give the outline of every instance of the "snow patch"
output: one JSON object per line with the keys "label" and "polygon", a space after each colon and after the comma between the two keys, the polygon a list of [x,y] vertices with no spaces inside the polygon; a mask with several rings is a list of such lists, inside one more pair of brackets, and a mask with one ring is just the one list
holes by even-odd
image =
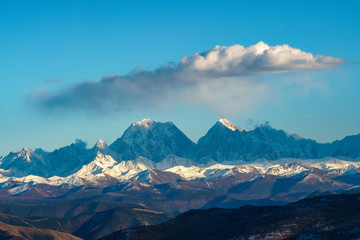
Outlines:
{"label": "snow patch", "polygon": [[149,119],[144,119],[141,121],[135,122],[134,121],[133,126],[141,126],[147,128],[149,128],[154,122],[153,120]]}
{"label": "snow patch", "polygon": [[233,131],[237,130],[242,131],[244,131],[244,129],[242,129],[229,121],[227,119],[221,118],[219,121],[220,123],[229,129]]}
{"label": "snow patch", "polygon": [[26,192],[30,189],[30,185],[26,183],[21,185],[20,185],[16,187],[10,188],[12,189],[7,190],[10,196],[11,195],[16,195]]}

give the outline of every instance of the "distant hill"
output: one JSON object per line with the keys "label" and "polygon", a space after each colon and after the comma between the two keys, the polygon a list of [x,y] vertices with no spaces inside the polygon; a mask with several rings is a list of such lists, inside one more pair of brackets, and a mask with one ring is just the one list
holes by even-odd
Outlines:
{"label": "distant hill", "polygon": [[[134,226],[155,224],[163,222],[170,219],[171,215],[158,211],[152,210],[145,206],[140,204],[133,204],[117,203],[117,207],[110,207],[116,203],[90,202],[84,202],[72,203],[68,202],[64,204],[40,205],[10,205],[2,207],[2,211],[12,212],[18,216],[10,214],[0,214],[0,227],[4,232],[2,237],[11,236],[22,236],[29,239],[45,239],[47,235],[54,236],[54,239],[78,239],[77,237],[88,239],[96,239],[104,236],[116,231]],[[52,211],[52,209],[63,209],[63,212],[57,211]],[[64,232],[70,234],[61,234],[58,232]],[[110,206],[105,209],[108,203]]]}
{"label": "distant hill", "polygon": [[64,233],[47,229],[39,229],[34,227],[18,226],[6,224],[0,221],[0,239],[19,240],[39,239],[39,240],[43,239],[64,240],[79,240],[82,238],[79,238],[67,233]]}
{"label": "distant hill", "polygon": [[198,240],[205,239],[217,239],[221,240],[230,239],[360,239],[360,194],[338,194],[336,195],[323,196],[305,199],[285,206],[272,206],[256,207],[249,205],[236,209],[226,209],[214,208],[206,210],[192,210],[162,224],[150,226],[141,226],[123,230],[102,238],[104,240],[110,240],[114,239],[123,240],[161,240],[194,239]]}

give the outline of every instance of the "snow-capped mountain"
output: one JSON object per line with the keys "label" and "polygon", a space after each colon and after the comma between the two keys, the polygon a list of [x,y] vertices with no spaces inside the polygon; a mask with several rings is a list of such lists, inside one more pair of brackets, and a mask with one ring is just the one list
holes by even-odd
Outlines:
{"label": "snow-capped mountain", "polygon": [[18,151],[14,151],[10,153],[6,156],[1,159],[0,164],[0,169],[7,171],[2,171],[3,174],[7,176],[20,177],[32,174],[34,175],[45,176],[47,173],[46,168],[47,170],[47,163],[45,159],[43,154],[39,154],[27,148],[23,148],[22,150]]}
{"label": "snow-capped mountain", "polygon": [[179,179],[183,181],[210,181],[217,179],[232,177],[239,178],[243,181],[248,181],[267,176],[294,178],[309,176],[310,182],[317,178],[319,182],[332,182],[330,186],[339,186],[335,181],[342,182],[344,187],[348,184],[360,184],[359,168],[360,144],[360,135],[347,137],[342,140],[327,144],[321,144],[309,139],[304,139],[295,135],[290,135],[283,131],[274,129],[269,126],[260,126],[251,131],[242,129],[225,119],[221,119],[195,144],[171,122],[162,123],[146,119],[131,125],[120,138],[108,147],[105,142],[100,139],[92,148],[87,148],[85,142],[78,140],[70,145],[51,152],[46,152],[40,149],[34,151],[25,148],[20,151],[12,152],[6,156],[0,158],[0,181],[4,187],[13,182],[59,185],[64,184],[76,186],[82,185],[109,186],[113,184],[135,181],[153,181],[156,174],[158,179]]}
{"label": "snow-capped mountain", "polygon": [[145,119],[141,121],[133,123],[124,133],[120,138],[110,145],[110,148],[119,154],[122,160],[132,160],[140,156],[150,159],[156,162],[160,161],[170,154],[173,154],[180,157],[193,157],[196,147],[194,143],[171,122],[162,123],[153,121],[149,119]]}
{"label": "snow-capped mountain", "polygon": [[222,162],[226,160],[237,160],[235,156],[234,156],[242,146],[242,140],[244,131],[238,127],[226,120],[220,119],[207,133],[206,135],[199,139],[198,144],[197,159],[201,160],[212,159],[219,162]]}
{"label": "snow-capped mountain", "polygon": [[198,153],[197,158],[201,160],[209,158],[219,162],[228,161],[241,160],[252,161],[261,158],[272,160],[291,157],[298,158],[318,158],[317,149],[318,145],[315,141],[301,138],[295,135],[290,135],[281,130],[276,130],[268,126],[262,126],[258,127],[252,131],[246,131],[238,127],[226,120],[221,119],[211,128],[205,136],[199,139],[198,144]]}
{"label": "snow-capped mountain", "polygon": [[360,182],[360,163],[345,161],[335,158],[315,159],[281,159],[274,161],[260,159],[251,163],[244,161],[230,162],[223,164],[214,162],[205,164],[201,164],[189,159],[170,156],[160,162],[155,162],[142,157],[132,160],[117,162],[112,156],[103,154],[99,150],[94,160],[84,165],[77,172],[65,177],[59,177],[55,176],[48,178],[31,175],[19,178],[0,175],[0,195],[2,199],[12,197],[32,199],[57,198],[65,198],[70,200],[80,198],[100,198],[121,199],[125,197],[130,201],[135,201],[139,203],[148,203],[152,201],[156,205],[160,204],[162,209],[173,213],[185,211],[190,208],[211,207],[238,207],[248,202],[257,202],[261,204],[279,203],[296,201],[316,192],[342,192],[359,188]]}
{"label": "snow-capped mountain", "polygon": [[105,183],[105,185],[110,185],[115,182],[125,182],[137,178],[138,175],[143,175],[143,172],[154,170],[166,172],[170,172],[177,175],[177,178],[187,181],[196,180],[210,180],[218,178],[225,178],[231,176],[238,176],[244,174],[255,176],[259,176],[268,175],[282,177],[289,177],[300,176],[306,174],[318,174],[332,179],[339,177],[351,175],[360,175],[360,163],[345,161],[334,158],[326,158],[318,160],[310,159],[301,160],[294,158],[281,159],[274,161],[269,161],[264,159],[260,159],[251,163],[245,161],[229,162],[222,164],[215,162],[209,162],[205,164],[199,163],[189,159],[181,158],[171,155],[160,162],[156,162],[139,156],[137,159],[118,162],[110,155],[103,154],[98,151],[94,160],[89,163],[84,165],[77,172],[65,177],[58,177],[56,176],[48,178],[31,175],[24,177],[9,177],[1,171],[3,181],[9,180],[14,181],[40,183],[45,183],[55,185],[65,184],[80,185],[88,184],[93,185],[99,185],[98,182],[103,182],[107,179],[112,179],[112,183]]}
{"label": "snow-capped mountain", "polygon": [[94,150],[97,151],[104,152],[108,152],[109,150],[109,149],[106,143],[101,139],[99,139],[93,147]]}

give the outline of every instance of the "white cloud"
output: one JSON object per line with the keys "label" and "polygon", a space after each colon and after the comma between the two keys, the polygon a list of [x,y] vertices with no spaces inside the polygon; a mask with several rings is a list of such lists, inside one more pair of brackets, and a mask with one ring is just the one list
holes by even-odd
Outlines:
{"label": "white cloud", "polygon": [[179,64],[168,64],[152,71],[137,71],[126,76],[119,76],[115,75],[105,76],[99,81],[89,81],[65,88],[59,92],[45,91],[34,91],[28,96],[29,101],[42,111],[49,112],[68,110],[83,110],[91,112],[107,112],[132,109],[138,107],[151,107],[162,106],[166,103],[173,101],[179,101],[191,104],[198,104],[207,106],[223,112],[232,113],[240,111],[246,111],[259,104],[269,96],[271,81],[258,81],[252,77],[244,77],[264,74],[299,71],[322,70],[334,69],[346,61],[340,58],[318,55],[314,55],[286,45],[270,46],[262,42],[246,47],[239,45],[227,46],[217,46],[201,54],[197,53],[189,57],[183,57]]}
{"label": "white cloud", "polygon": [[217,46],[204,52],[203,54],[196,53],[190,57],[183,57],[179,66],[183,69],[189,71],[207,72],[217,74],[214,76],[234,76],[255,75],[267,73],[272,73],[311,70],[322,70],[333,69],[345,62],[343,59],[328,56],[316,55],[293,48],[288,45],[280,45],[271,47],[262,42],[257,43],[257,44],[247,47],[241,45],[225,46]]}

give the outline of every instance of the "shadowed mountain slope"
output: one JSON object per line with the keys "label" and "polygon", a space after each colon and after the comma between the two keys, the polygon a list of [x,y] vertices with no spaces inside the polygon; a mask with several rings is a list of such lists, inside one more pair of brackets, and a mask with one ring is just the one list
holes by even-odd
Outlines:
{"label": "shadowed mountain slope", "polygon": [[139,240],[145,239],[150,240],[170,239],[174,240],[179,239],[279,239],[356,239],[360,238],[360,194],[340,194],[336,195],[323,196],[305,199],[285,206],[272,206],[256,207],[249,205],[244,206],[237,209],[222,209],[216,208],[205,210],[192,210],[180,215],[173,219],[160,225],[148,226],[141,226],[120,231],[103,238],[107,240],[115,239],[132,240],[134,239]]}

